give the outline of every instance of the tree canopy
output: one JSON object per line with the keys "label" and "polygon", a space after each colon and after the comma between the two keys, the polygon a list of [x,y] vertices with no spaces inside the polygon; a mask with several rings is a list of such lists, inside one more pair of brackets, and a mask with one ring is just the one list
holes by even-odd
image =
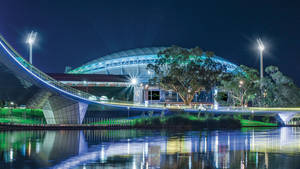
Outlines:
{"label": "tree canopy", "polygon": [[259,96],[259,89],[260,83],[259,78],[259,74],[257,70],[243,65],[242,66],[241,64],[240,69],[236,69],[235,71],[230,74],[226,74],[222,80],[221,83],[220,87],[225,91],[228,93],[228,98],[231,99],[227,101],[231,102],[228,104],[235,105],[242,105],[240,106],[248,105],[248,104],[250,100],[253,105],[255,103],[255,99]]}
{"label": "tree canopy", "polygon": [[156,72],[156,76],[150,81],[159,85],[166,90],[172,90],[179,94],[180,98],[183,100],[186,105],[190,105],[190,104],[193,99],[196,92],[200,92],[200,90],[205,89],[209,90],[217,84],[222,73],[226,71],[226,67],[213,59],[214,53],[210,51],[203,52],[202,48],[196,47],[191,49],[187,49],[176,46],[171,46],[173,47],[168,48],[163,51],[159,52],[157,62],[154,64],[148,64],[147,68],[152,71]]}
{"label": "tree canopy", "polygon": [[[300,90],[293,81],[293,80],[286,76],[281,72],[280,72],[278,67],[274,66],[270,66],[266,67],[265,71],[265,75],[262,81],[260,81],[259,74],[257,70],[243,65],[240,65],[241,70],[236,70],[234,73],[225,75],[221,82],[220,86],[224,91],[217,98],[220,103],[237,106],[236,105],[244,106],[251,102],[251,106],[279,107],[294,107],[300,105]],[[226,92],[227,97],[223,96]],[[262,85],[262,88],[259,86]]]}
{"label": "tree canopy", "polygon": [[300,91],[299,89],[293,81],[292,79],[286,76],[281,72],[280,72],[278,67],[274,66],[269,66],[265,68],[266,75],[263,81],[263,86],[265,94],[264,99],[265,104],[266,106],[277,107],[281,106],[284,107],[292,107],[299,106],[300,104]]}

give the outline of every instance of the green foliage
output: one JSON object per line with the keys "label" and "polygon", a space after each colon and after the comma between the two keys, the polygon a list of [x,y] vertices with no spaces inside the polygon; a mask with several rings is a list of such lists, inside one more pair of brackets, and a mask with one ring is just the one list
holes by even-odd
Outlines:
{"label": "green foliage", "polygon": [[244,127],[255,126],[272,126],[270,127],[274,126],[272,127],[279,126],[275,123],[268,123],[259,121],[255,121],[251,120],[241,119],[240,121],[242,126]]}
{"label": "green foliage", "polygon": [[210,116],[207,116],[207,118],[198,119],[197,117],[190,115],[172,115],[174,116],[167,117],[164,119],[162,119],[158,117],[143,119],[137,119],[134,126],[139,127],[162,127],[171,128],[176,127],[174,128],[181,127],[187,127],[195,129],[212,128],[237,128],[241,127],[241,125],[240,120],[234,119],[233,117],[229,116],[221,116],[217,118],[214,118]]}
{"label": "green foliage", "polygon": [[228,101],[228,96],[227,92],[221,92],[223,91],[219,92],[218,93],[216,97],[216,99],[220,105],[228,106],[229,104],[228,103],[229,99]]}
{"label": "green foliage", "polygon": [[25,116],[30,118],[31,117],[38,118],[42,118],[44,117],[43,112],[42,110],[38,109],[15,109],[4,108],[0,109],[0,116],[4,116],[8,115],[21,117]]}
{"label": "green foliage", "polygon": [[[243,65],[240,66],[241,70],[239,69],[235,70],[233,73],[224,75],[224,77],[221,82],[221,88],[228,93],[228,102],[232,105],[236,106],[237,105],[244,106],[242,105],[247,105],[250,100],[253,104],[255,101],[256,96],[260,94],[260,88],[259,90],[260,85],[259,74],[257,70],[248,67]],[[220,96],[216,98],[222,105],[222,96]]]}
{"label": "green foliage", "polygon": [[45,119],[43,113],[43,111],[39,109],[14,109],[4,108],[0,108],[0,123],[10,123],[29,124],[38,124],[45,123]]}
{"label": "green foliage", "polygon": [[34,119],[30,118],[26,119],[28,118],[25,119],[20,117],[10,116],[11,117],[1,118],[0,116],[0,123],[10,123],[25,124],[44,124],[45,122],[45,120],[43,119]]}
{"label": "green foliage", "polygon": [[214,53],[208,51],[204,53],[201,48],[197,47],[191,49],[187,49],[176,46],[173,46],[162,51],[158,54],[158,61],[154,64],[149,64],[147,68],[155,72],[157,77],[151,79],[150,84],[159,84],[163,88],[167,90],[172,90],[179,94],[179,95],[186,105],[190,105],[195,93],[203,89],[207,89],[209,90],[218,83],[220,76],[226,69],[226,67],[220,63],[213,60]]}
{"label": "green foliage", "polygon": [[250,120],[254,120],[254,115],[252,114],[248,116],[249,121]]}
{"label": "green foliage", "polygon": [[2,100],[0,100],[0,108],[3,108],[5,104],[6,103]]}
{"label": "green foliage", "polygon": [[263,101],[265,106],[276,107],[295,107],[300,105],[300,91],[299,89],[293,81],[293,80],[286,76],[281,72],[280,72],[278,67],[273,66],[269,66],[265,68],[266,75],[263,81],[263,85],[264,93]]}
{"label": "green foliage", "polygon": [[268,123],[270,122],[270,117],[268,117],[266,116],[262,118],[262,121]]}
{"label": "green foliage", "polygon": [[237,114],[233,116],[235,120],[236,119],[241,120],[243,118],[241,114]]}

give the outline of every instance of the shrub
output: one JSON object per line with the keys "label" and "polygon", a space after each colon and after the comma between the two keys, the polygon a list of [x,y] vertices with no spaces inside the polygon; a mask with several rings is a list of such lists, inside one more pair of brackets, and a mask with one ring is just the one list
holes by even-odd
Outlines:
{"label": "shrub", "polygon": [[140,119],[136,120],[136,122],[135,126],[144,127],[148,126],[159,127],[164,127],[162,126],[169,127],[181,127],[179,126],[188,127],[194,129],[198,129],[207,128],[211,129],[222,128],[240,128],[241,126],[240,120],[232,117],[233,116],[228,115],[216,117],[208,116],[207,119],[201,120],[196,117],[191,115],[182,114],[180,115],[174,115],[170,117],[166,117],[164,121],[159,117],[150,118],[146,119]]}
{"label": "shrub", "polygon": [[265,116],[262,118],[263,123],[264,122],[269,123],[270,122],[270,118]]}

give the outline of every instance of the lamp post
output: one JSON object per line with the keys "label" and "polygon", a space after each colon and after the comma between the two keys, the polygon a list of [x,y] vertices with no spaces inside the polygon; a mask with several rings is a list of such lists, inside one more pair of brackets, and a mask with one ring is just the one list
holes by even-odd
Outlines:
{"label": "lamp post", "polygon": [[264,48],[265,48],[263,43],[261,39],[259,37],[257,40],[259,52],[260,52],[260,87],[262,90],[262,86],[263,72],[263,52]]}
{"label": "lamp post", "polygon": [[37,33],[38,32],[33,32],[33,31],[29,34],[28,34],[26,42],[29,46],[29,61],[31,65],[32,63],[32,47],[36,39]]}
{"label": "lamp post", "polygon": [[241,99],[241,103],[242,109],[244,104],[243,90],[244,81],[242,80],[239,81],[240,94],[241,96],[240,95]]}

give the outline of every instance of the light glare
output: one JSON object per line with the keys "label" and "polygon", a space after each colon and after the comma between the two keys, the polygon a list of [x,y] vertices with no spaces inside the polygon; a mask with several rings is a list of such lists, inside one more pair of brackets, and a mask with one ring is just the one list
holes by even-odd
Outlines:
{"label": "light glare", "polygon": [[131,85],[135,85],[139,82],[138,81],[136,78],[132,78],[130,82],[131,82]]}
{"label": "light glare", "polygon": [[263,51],[265,48],[263,43],[261,39],[259,37],[257,40],[258,45],[258,49],[261,51]]}
{"label": "light glare", "polygon": [[26,42],[27,43],[31,45],[33,45],[36,39],[37,33],[38,32],[33,32],[33,31],[29,34],[28,35]]}

